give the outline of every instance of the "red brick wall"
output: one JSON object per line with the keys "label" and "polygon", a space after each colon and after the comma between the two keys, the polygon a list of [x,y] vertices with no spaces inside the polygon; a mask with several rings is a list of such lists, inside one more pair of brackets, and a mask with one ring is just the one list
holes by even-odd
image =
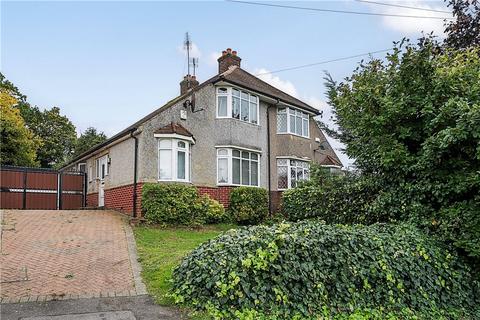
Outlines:
{"label": "red brick wall", "polygon": [[231,190],[236,187],[229,186],[213,187],[207,187],[197,186],[197,187],[199,194],[207,194],[212,198],[218,201],[226,208],[228,208],[229,204],[229,198]]}
{"label": "red brick wall", "polygon": [[98,207],[98,193],[89,193],[91,194],[87,194],[86,198],[87,206],[88,207]]}
{"label": "red brick wall", "polygon": [[[125,213],[132,215],[133,211],[133,184],[127,185],[109,189],[105,189],[105,208],[112,209]],[[141,217],[141,201],[142,183],[137,183],[137,199],[136,201],[137,205],[136,212],[137,210],[137,217]]]}

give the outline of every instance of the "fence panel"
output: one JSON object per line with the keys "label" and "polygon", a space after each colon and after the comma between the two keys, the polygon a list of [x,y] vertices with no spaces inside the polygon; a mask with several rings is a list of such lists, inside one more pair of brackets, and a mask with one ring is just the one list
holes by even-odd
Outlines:
{"label": "fence panel", "polygon": [[0,166],[0,173],[1,177],[0,184],[0,207],[3,209],[77,209],[85,206],[85,173],[81,172],[63,172],[47,169],[9,166]]}

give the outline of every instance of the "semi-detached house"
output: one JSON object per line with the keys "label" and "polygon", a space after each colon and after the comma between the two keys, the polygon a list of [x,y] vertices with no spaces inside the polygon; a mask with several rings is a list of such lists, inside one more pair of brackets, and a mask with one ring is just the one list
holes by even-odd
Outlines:
{"label": "semi-detached house", "polygon": [[240,58],[235,51],[227,49],[218,60],[218,74],[200,84],[194,76],[186,75],[180,85],[180,95],[106,141],[94,147],[71,161],[65,168],[81,170],[87,172],[87,206],[102,207],[119,210],[137,217],[141,215],[141,190],[144,183],[182,183],[195,185],[200,193],[209,195],[228,207],[230,191],[237,186],[256,186],[269,190],[271,210],[276,210],[283,190],[294,187],[299,180],[309,179],[309,167],[312,162],[337,170],[343,166],[314,119],[320,111],[270,85],[242,69]]}

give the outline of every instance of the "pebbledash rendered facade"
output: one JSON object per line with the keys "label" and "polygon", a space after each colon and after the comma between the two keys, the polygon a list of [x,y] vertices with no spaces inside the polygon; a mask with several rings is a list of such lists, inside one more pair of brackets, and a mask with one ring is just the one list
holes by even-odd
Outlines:
{"label": "pebbledash rendered facade", "polygon": [[186,75],[180,85],[182,94],[121,132],[84,153],[69,163],[64,169],[75,169],[87,172],[87,206],[114,209],[137,217],[141,216],[141,190],[144,183],[182,183],[195,185],[201,194],[207,194],[227,207],[229,203],[229,192],[238,185],[256,186],[269,190],[271,211],[275,211],[278,207],[282,191],[295,186],[296,182],[308,178],[310,162],[314,162],[339,171],[342,164],[313,118],[319,111],[303,102],[269,85],[239,67],[241,60],[235,51],[227,48],[219,59],[219,73],[200,85],[194,76]]}

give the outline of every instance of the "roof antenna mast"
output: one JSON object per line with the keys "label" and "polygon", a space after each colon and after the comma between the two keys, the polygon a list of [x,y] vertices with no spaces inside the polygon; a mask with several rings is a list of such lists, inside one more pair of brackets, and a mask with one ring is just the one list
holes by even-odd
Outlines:
{"label": "roof antenna mast", "polygon": [[196,76],[196,70],[198,67],[199,62],[199,58],[192,57],[194,58],[191,59],[193,70],[193,76]]}
{"label": "roof antenna mast", "polygon": [[187,75],[190,75],[190,51],[192,47],[192,45],[189,34],[187,31],[185,35],[184,46],[185,51],[186,49],[187,54],[187,58],[188,70]]}

